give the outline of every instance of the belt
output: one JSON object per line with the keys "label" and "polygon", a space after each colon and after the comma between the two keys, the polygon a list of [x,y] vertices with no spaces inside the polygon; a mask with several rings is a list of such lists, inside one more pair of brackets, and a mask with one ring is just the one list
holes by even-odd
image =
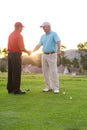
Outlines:
{"label": "belt", "polygon": [[55,53],[56,52],[44,52],[44,54],[48,54],[47,55]]}
{"label": "belt", "polygon": [[21,53],[17,52],[7,52],[10,54],[17,54],[21,55]]}

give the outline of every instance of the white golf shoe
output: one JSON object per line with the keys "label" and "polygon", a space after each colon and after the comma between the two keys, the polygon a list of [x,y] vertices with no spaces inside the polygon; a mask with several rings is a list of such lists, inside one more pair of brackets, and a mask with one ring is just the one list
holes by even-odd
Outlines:
{"label": "white golf shoe", "polygon": [[42,90],[44,91],[42,92],[48,92],[53,90],[51,89],[46,88]]}
{"label": "white golf shoe", "polygon": [[55,90],[54,91],[55,94],[59,93],[59,90],[57,89]]}

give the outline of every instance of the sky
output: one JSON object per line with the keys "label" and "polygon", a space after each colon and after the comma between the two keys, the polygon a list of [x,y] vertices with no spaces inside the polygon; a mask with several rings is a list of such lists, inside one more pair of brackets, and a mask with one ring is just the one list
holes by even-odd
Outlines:
{"label": "sky", "polygon": [[43,22],[47,21],[50,22],[51,26],[51,29],[56,32],[59,36],[61,40],[61,44],[65,46],[67,50],[68,49],[75,49],[77,48],[77,44],[87,42],[87,7],[86,0],[43,0],[0,0],[0,48],[5,47],[7,47],[7,43],[9,34],[14,30],[14,23],[19,21],[23,23],[25,27],[22,32],[22,34],[24,38],[24,43],[26,48],[30,50],[32,50],[38,43],[42,34],[44,34],[44,32],[42,28],[40,28],[40,26]]}

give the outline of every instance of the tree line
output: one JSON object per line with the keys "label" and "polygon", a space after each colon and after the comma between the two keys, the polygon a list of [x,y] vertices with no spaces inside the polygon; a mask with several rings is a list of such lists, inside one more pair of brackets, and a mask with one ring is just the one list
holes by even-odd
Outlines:
{"label": "tree line", "polygon": [[75,57],[72,61],[66,58],[65,55],[65,51],[66,47],[65,46],[61,46],[61,53],[62,51],[61,58],[62,56],[61,60],[62,58],[61,62],[62,60],[62,65],[66,66],[64,65],[71,66],[72,66],[76,68],[80,68],[82,70],[87,70],[87,42],[83,42],[85,43],[79,43],[77,46],[77,50],[80,55],[80,61],[76,58]]}
{"label": "tree line", "polygon": [[[63,66],[67,66],[69,71],[70,71],[72,67],[75,68],[79,68],[80,71],[85,70],[87,70],[87,42],[83,42],[85,43],[79,43],[77,46],[77,50],[80,55],[80,61],[76,58],[75,58],[72,60],[68,59],[65,55],[65,51],[66,47],[63,45],[61,45],[61,55],[62,56],[58,57],[58,67],[61,63]],[[8,53],[6,48],[2,49],[4,50],[0,49],[0,54],[2,57],[0,59],[0,71],[4,72],[5,71],[7,70],[7,59]],[[43,67],[41,66],[41,59],[38,61],[39,62],[40,62],[39,64],[38,62],[38,65],[39,67]],[[37,55],[39,56],[39,54]],[[41,58],[41,55],[40,57]]]}

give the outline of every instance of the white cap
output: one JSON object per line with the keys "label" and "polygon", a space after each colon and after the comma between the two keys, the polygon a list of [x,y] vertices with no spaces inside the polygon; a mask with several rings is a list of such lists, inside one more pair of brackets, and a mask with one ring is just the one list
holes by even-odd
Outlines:
{"label": "white cap", "polygon": [[39,27],[50,26],[51,26],[49,22],[43,22],[43,24]]}

